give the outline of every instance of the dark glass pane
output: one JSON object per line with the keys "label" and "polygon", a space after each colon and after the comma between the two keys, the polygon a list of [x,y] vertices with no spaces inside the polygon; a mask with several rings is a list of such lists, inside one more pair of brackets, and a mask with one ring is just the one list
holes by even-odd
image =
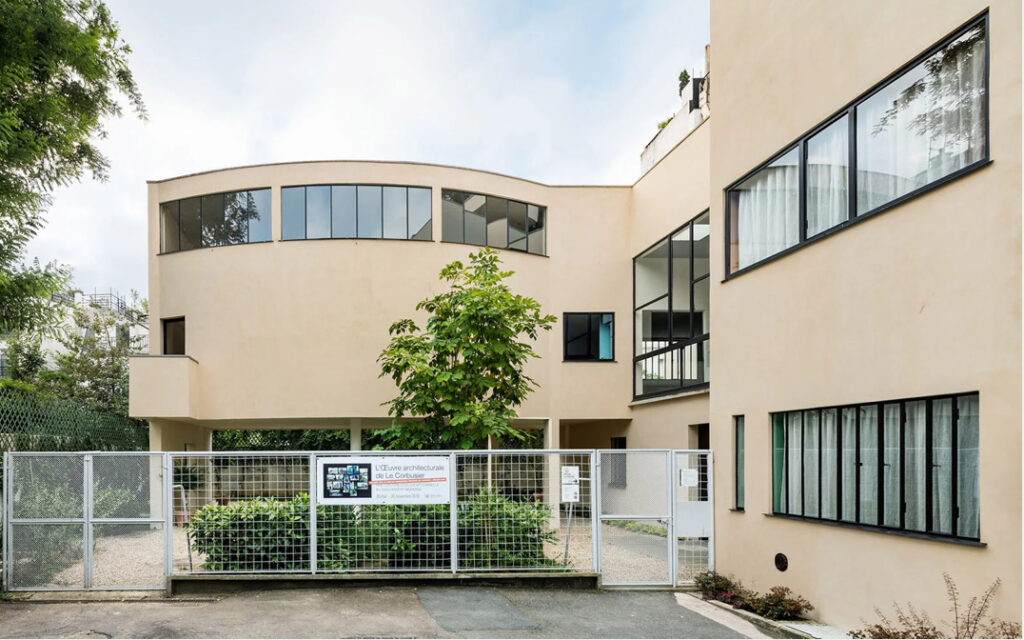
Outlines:
{"label": "dark glass pane", "polygon": [[694,260],[693,275],[695,279],[708,274],[710,265],[710,223],[708,214],[704,214],[694,220],[691,225],[692,231]]}
{"label": "dark glass pane", "polygon": [[336,238],[357,238],[357,214],[356,216],[357,206],[356,185],[337,185],[331,187],[331,194],[332,236]]}
{"label": "dark glass pane", "polygon": [[431,189],[410,187],[408,191],[408,200],[409,232],[411,239],[422,240],[432,240],[432,216]]}
{"label": "dark glass pane", "polygon": [[388,186],[383,188],[383,237],[391,239],[407,239],[408,235],[407,208],[407,193],[405,187],[394,187]]}
{"label": "dark glass pane", "polygon": [[272,240],[271,189],[261,189],[247,192],[248,196],[249,216],[248,242],[263,242]]}
{"label": "dark glass pane", "polygon": [[327,238],[331,237],[331,186],[306,186],[306,238],[311,239]]}
{"label": "dark glass pane", "polygon": [[215,194],[201,197],[202,235],[202,247],[209,247],[224,246],[227,242],[225,223],[224,194]]}
{"label": "dark glass pane", "polygon": [[442,195],[442,240],[449,242],[456,242],[460,243],[464,241],[463,230],[463,203],[467,195],[458,191],[443,190]]}
{"label": "dark glass pane", "polygon": [[597,333],[593,331],[592,314],[566,314],[564,319],[566,324],[565,331],[565,360],[590,360],[597,359],[597,346],[598,338]]}
{"label": "dark glass pane", "polygon": [[735,416],[735,457],[734,461],[735,469],[735,508],[740,509],[745,509],[745,470],[744,466],[745,454],[744,416]]}
{"label": "dark glass pane", "polygon": [[224,193],[224,232],[227,245],[242,244],[248,242],[249,212],[249,191]]}
{"label": "dark glass pane", "polygon": [[357,186],[358,210],[358,238],[382,238],[382,188],[378,186]]}
{"label": "dark glass pane", "polygon": [[185,320],[180,318],[179,319],[167,320],[163,320],[164,355],[183,355],[186,353],[185,332]]}
{"label": "dark glass pane", "polygon": [[787,450],[789,466],[788,473],[788,493],[787,502],[789,506],[789,513],[793,515],[803,515],[802,470],[802,457],[803,437],[802,416],[801,412],[789,412],[787,416]]}
{"label": "dark glass pane", "polygon": [[775,412],[772,416],[773,478],[773,513],[787,513],[786,479],[787,475],[786,458],[786,433],[785,414]]}
{"label": "dark glass pane", "polygon": [[282,187],[281,192],[282,240],[301,239],[306,238],[305,203],[305,187]]}
{"label": "dark glass pane", "polygon": [[180,220],[180,249],[185,250],[199,248],[201,235],[200,216],[200,198],[195,197],[181,200],[179,212]]}
{"label": "dark glass pane", "polygon": [[986,51],[984,24],[979,24],[953,42],[902,74],[885,87],[857,106],[856,133],[858,213],[867,212],[984,158],[987,124],[985,117]]}
{"label": "dark glass pane", "polygon": [[160,218],[161,240],[160,252],[165,253],[174,252],[179,250],[179,235],[178,200],[160,204]]}
{"label": "dark glass pane", "polygon": [[692,332],[694,337],[710,333],[710,277],[705,277],[693,284],[693,291],[694,307],[692,315]]}
{"label": "dark glass pane", "polygon": [[465,213],[464,232],[465,234],[464,243],[482,246],[486,244],[487,231],[486,230],[485,208],[486,196],[475,194],[466,194],[464,203]]}
{"label": "dark glass pane", "polygon": [[527,225],[527,205],[521,202],[509,201],[509,226],[508,230],[509,248],[526,251],[527,246],[527,239],[526,235]]}
{"label": "dark glass pane", "polygon": [[546,255],[546,208],[532,205],[528,205],[527,209],[528,227],[528,251],[533,254]]}
{"label": "dark glass pane", "polygon": [[662,241],[636,258],[634,262],[634,297],[636,306],[641,306],[655,299],[668,293],[669,281],[669,260],[668,239]]}
{"label": "dark glass pane", "polygon": [[508,244],[507,213],[508,209],[508,200],[487,195],[486,202],[487,230],[487,246],[497,248],[506,248]]}
{"label": "dark glass pane", "polygon": [[841,457],[842,471],[840,481],[841,486],[842,508],[841,520],[852,522],[856,522],[857,497],[856,493],[857,453],[857,407],[842,408],[842,448]]}

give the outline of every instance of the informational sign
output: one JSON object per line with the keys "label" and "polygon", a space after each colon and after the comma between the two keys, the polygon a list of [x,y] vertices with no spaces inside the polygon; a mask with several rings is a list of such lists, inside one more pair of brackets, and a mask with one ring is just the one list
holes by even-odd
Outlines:
{"label": "informational sign", "polygon": [[448,504],[450,500],[450,459],[446,456],[360,456],[356,457],[330,457],[318,458],[317,481],[317,503],[322,504],[338,505],[423,504]]}
{"label": "informational sign", "polygon": [[561,503],[578,503],[580,500],[580,488],[578,484],[561,484]]}
{"label": "informational sign", "polygon": [[561,483],[564,485],[579,485],[580,471],[579,466],[562,465],[561,470]]}
{"label": "informational sign", "polygon": [[698,470],[696,469],[680,469],[680,486],[685,487],[693,487],[698,486],[699,481]]}

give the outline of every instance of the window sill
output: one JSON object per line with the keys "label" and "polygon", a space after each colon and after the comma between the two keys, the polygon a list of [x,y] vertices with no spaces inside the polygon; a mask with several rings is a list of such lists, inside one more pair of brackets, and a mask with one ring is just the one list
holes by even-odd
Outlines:
{"label": "window sill", "polygon": [[709,394],[710,390],[710,386],[708,385],[701,388],[662,395],[646,398],[637,399],[629,403],[627,406],[631,407],[672,400],[705,394]]}
{"label": "window sill", "polygon": [[738,513],[745,513],[745,509],[743,508],[731,508],[727,511]]}
{"label": "window sill", "polygon": [[162,256],[173,255],[198,251],[224,248],[229,247],[236,247],[254,245],[269,244],[273,242],[273,240],[261,240],[263,241],[258,241],[202,247],[197,247],[189,249],[165,252],[159,252],[155,255]]}
{"label": "window sill", "polygon": [[614,363],[618,360],[610,359],[567,359],[563,358],[562,362],[565,363]]}
{"label": "window sill", "polygon": [[764,517],[805,522],[824,525],[893,535],[927,540],[981,548],[987,548],[987,543],[975,540],[965,539],[920,532],[892,529],[881,527],[848,522],[825,520],[785,514],[764,513]]}
{"label": "window sill", "polygon": [[199,364],[197,360],[190,355],[184,354],[129,354],[128,358],[186,358],[191,360],[197,364]]}

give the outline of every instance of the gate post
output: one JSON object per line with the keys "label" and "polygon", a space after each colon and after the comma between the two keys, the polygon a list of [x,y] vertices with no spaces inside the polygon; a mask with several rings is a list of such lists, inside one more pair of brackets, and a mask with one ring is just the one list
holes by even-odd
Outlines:
{"label": "gate post", "polygon": [[10,485],[12,481],[12,464],[10,452],[3,452],[3,466],[0,472],[2,479],[2,492],[0,492],[0,529],[3,533],[3,543],[0,547],[0,560],[2,560],[2,575],[0,575],[0,582],[5,590],[9,590],[11,585],[10,576],[12,557],[9,550],[12,531],[10,525],[12,502]]}
{"label": "gate post", "polygon": [[[169,580],[173,570],[173,538],[175,522],[173,480],[173,463],[171,453],[161,453],[162,465],[162,487],[164,522],[164,572],[165,584]],[[182,507],[184,515],[182,524],[184,528],[187,517],[187,499],[184,499]],[[186,546],[188,542],[186,537]]]}
{"label": "gate post", "polygon": [[597,450],[591,450],[591,481],[590,493],[591,501],[591,529],[592,551],[592,570],[596,573],[600,573],[601,564],[600,559],[600,534],[601,530],[600,509],[600,489],[601,485],[600,466],[600,456]]}
{"label": "gate post", "polygon": [[456,453],[452,452],[449,455],[450,513],[450,558],[451,572],[454,574],[458,572],[458,458]]}
{"label": "gate post", "polygon": [[714,551],[715,529],[714,487],[713,451],[709,449],[706,453],[708,474],[707,484],[708,488],[707,495],[710,508],[710,534],[708,540],[708,570],[712,572],[715,571],[715,559]]}
{"label": "gate post", "polygon": [[317,555],[317,489],[318,491],[317,480],[316,453],[309,453],[309,489],[308,493],[309,501],[309,544],[310,572],[316,575],[318,562]]}
{"label": "gate post", "polygon": [[93,539],[92,522],[93,485],[92,478],[92,454],[84,454],[83,459],[83,508],[84,512],[83,537],[83,549],[84,589],[88,590],[92,588],[93,552],[92,537]]}

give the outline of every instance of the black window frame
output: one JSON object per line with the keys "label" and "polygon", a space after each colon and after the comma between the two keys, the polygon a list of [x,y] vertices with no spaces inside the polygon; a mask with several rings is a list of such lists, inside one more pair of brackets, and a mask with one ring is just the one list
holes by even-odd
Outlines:
{"label": "black window frame", "polygon": [[628,454],[617,452],[628,449],[626,436],[612,436],[609,441],[609,448],[614,451],[609,451],[609,468],[608,487],[624,488],[627,486],[628,478]]}
{"label": "black window frame", "polygon": [[[187,355],[187,326],[185,316],[174,316],[176,317],[161,318],[161,355]],[[168,337],[167,326],[173,324],[178,324],[179,322],[182,326],[183,330],[182,335],[183,338],[182,353],[168,353]]]}
{"label": "black window frame", "polygon": [[[563,362],[615,362],[615,316],[614,312],[563,312]],[[603,316],[611,316],[611,353],[609,358],[591,357],[571,357],[568,355],[569,333],[569,323],[568,321],[570,316],[588,316],[588,336],[593,330],[593,321],[596,318],[599,325]]]}
{"label": "black window frame", "polygon": [[[706,280],[710,281],[711,270],[700,276],[695,276],[693,226],[701,217],[706,217],[710,225],[710,209],[705,209],[667,235],[660,238],[635,256],[632,261],[633,308],[632,312],[633,334],[633,347],[632,388],[634,401],[706,389],[710,387],[710,379],[688,386],[681,376],[679,387],[643,394],[637,394],[637,366],[640,362],[677,351],[676,357],[682,362],[683,352],[687,347],[695,346],[698,351],[698,361],[705,364],[709,356],[710,331],[694,336],[694,287]],[[673,335],[675,309],[672,303],[674,286],[672,237],[690,227],[689,239],[690,247],[689,273],[690,281],[688,286],[689,302],[689,336],[676,340]],[[667,292],[637,306],[636,289],[636,264],[639,259],[662,242],[666,242],[668,255],[668,269]],[[668,345],[642,354],[636,354],[637,332],[643,329],[637,326],[636,312],[664,299],[668,302]],[[711,249],[709,240],[709,268]],[[710,313],[710,305],[706,313]]]}
{"label": "black window frame", "polygon": [[[772,467],[772,516],[945,541],[981,544],[981,515],[980,494],[977,505],[978,537],[958,535],[958,520],[961,514],[958,500],[959,418],[959,399],[974,397],[981,406],[979,391],[936,395],[770,412],[770,422],[773,431],[770,439]],[[791,513],[789,497],[789,478],[794,473],[791,464],[788,416],[799,413],[801,424],[799,476],[804,478],[804,416],[812,411],[819,413],[817,446],[818,464],[818,516],[802,515],[806,494],[805,484],[801,481],[801,514]],[[925,402],[924,491],[925,497],[924,530],[906,528],[906,441],[907,403]],[[934,528],[933,505],[935,494],[933,490],[933,402],[950,401],[951,442],[950,447],[951,474],[948,500],[952,511],[950,533],[939,531]],[[899,417],[899,526],[885,525],[885,410],[886,405],[899,405]],[[862,483],[861,408],[873,407],[877,442],[874,450],[876,473],[874,515],[875,522],[863,522],[861,514],[862,500]],[[836,413],[835,463],[836,501],[834,518],[821,517],[822,496],[823,422],[820,413],[831,410]],[[853,521],[844,519],[843,497],[843,412],[853,408],[855,417],[855,472],[853,476],[855,516]],[[774,430],[778,416],[783,418],[781,425],[784,472],[781,479],[781,490],[786,510],[779,510],[775,497],[778,467],[776,463]],[[981,468],[979,464],[977,481],[980,485]],[[978,435],[980,440],[981,426],[979,422]]]}
{"label": "black window frame", "polygon": [[[303,216],[304,228],[303,237],[291,238],[281,238],[281,242],[333,240],[378,240],[401,241],[433,242],[433,187],[424,185],[414,185],[375,183],[312,183],[308,184],[287,184],[280,187],[282,194],[284,189],[303,189],[303,201],[304,205]],[[358,188],[380,188],[381,206],[380,222],[381,236],[358,236],[359,231],[358,196],[356,201],[355,216],[355,235],[349,236],[334,236],[333,193],[333,187],[355,187],[358,194]],[[308,195],[306,190],[312,187],[326,187],[330,188],[328,200],[328,218],[330,222],[330,236],[317,238],[308,238]],[[402,238],[384,236],[384,188],[405,188],[406,203],[405,216],[406,236]],[[430,231],[429,238],[420,238],[412,237],[410,226],[409,189],[424,189],[430,192],[430,221],[427,227]],[[284,211],[282,198],[281,215],[283,229]]]}
{"label": "black window frame", "polygon": [[[158,222],[160,230],[160,235],[157,255],[159,256],[199,250],[233,246],[268,243],[273,241],[273,220],[272,187],[268,186],[228,190],[189,196],[158,203]],[[271,235],[268,240],[250,240],[251,224],[246,224],[246,238],[245,242],[206,245],[204,241],[202,207],[204,199],[217,196],[225,197],[230,194],[264,191],[269,191],[269,203],[270,207],[267,213],[270,217]],[[181,249],[181,216],[180,205],[182,200],[196,199],[199,203],[199,219],[198,223],[199,235],[199,246],[187,249]],[[178,250],[164,251],[165,241],[163,218],[163,207],[173,204],[176,211],[178,238]]]}
{"label": "black window frame", "polygon": [[[733,415],[733,444],[734,454],[733,458],[734,464],[733,480],[734,484],[734,511],[745,511],[745,454],[746,448],[745,415]],[[744,480],[741,482],[741,475]]]}
{"label": "black window frame", "polygon": [[[446,193],[461,194],[462,214],[461,218],[462,228],[462,241],[444,239],[443,223],[441,242],[474,246],[486,247],[538,256],[547,257],[548,209],[546,205],[542,205],[500,195],[452,188],[442,188],[441,192],[442,208],[442,217]],[[484,219],[484,239],[483,244],[478,244],[466,242],[466,217],[465,200],[471,196],[479,196],[485,199],[483,211]],[[498,199],[505,200],[505,246],[493,246],[488,243],[487,203],[490,199]],[[509,236],[510,213],[512,203],[521,204],[526,208],[526,216],[527,228],[525,232],[525,249],[510,247]],[[539,253],[529,250],[531,233],[529,229],[529,207],[534,207],[538,209],[538,217],[542,222],[541,226],[544,235],[543,252]]]}
{"label": "black window frame", "polygon": [[[724,201],[724,282],[795,252],[807,245],[842,231],[851,226],[889,210],[991,164],[990,123],[990,44],[989,13],[986,9],[922,52],[803,134],[783,146],[781,150],[727,186],[723,189]],[[982,96],[984,120],[984,151],[981,158],[949,174],[930,182],[863,213],[857,213],[857,177],[856,118],[857,108],[917,65],[979,25],[983,25],[985,36],[984,90]],[[738,186],[795,148],[798,152],[800,178],[799,211],[799,238],[797,243],[751,264],[732,270],[731,239],[733,233],[731,195]],[[806,161],[808,140],[839,120],[848,115],[848,183],[847,219],[812,236],[807,237],[807,183]]]}

